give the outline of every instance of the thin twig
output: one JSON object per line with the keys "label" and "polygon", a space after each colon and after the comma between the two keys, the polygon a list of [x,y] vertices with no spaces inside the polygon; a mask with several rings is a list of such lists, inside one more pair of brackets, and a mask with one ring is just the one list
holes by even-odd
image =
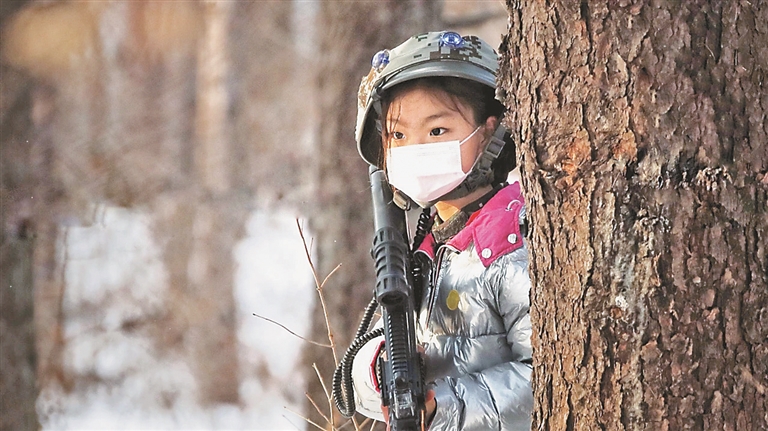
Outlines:
{"label": "thin twig", "polygon": [[295,218],[300,235],[304,247],[305,253],[313,275],[315,282],[316,286],[320,287],[319,279],[318,279],[316,270],[310,254],[301,224],[298,218]]}
{"label": "thin twig", "polygon": [[300,430],[296,425],[292,423],[286,415],[282,415],[283,418],[289,423],[298,431],[300,431]]}
{"label": "thin twig", "polygon": [[301,418],[310,424],[321,430],[325,431],[326,429],[317,424],[309,419],[296,412],[292,410],[286,406],[284,406],[284,408],[298,417]]}
{"label": "thin twig", "polygon": [[[327,330],[327,334],[333,356],[334,364],[338,366],[339,362],[332,329],[323,290],[330,277],[342,266],[340,262],[320,283],[317,271],[311,257],[311,253],[300,222],[298,218],[296,220],[298,230],[304,247],[305,253],[313,275],[320,302],[324,317]],[[329,392],[327,387],[316,364],[313,363],[313,367],[320,382],[328,403],[329,413],[327,416],[322,413],[316,404],[307,393],[307,397],[318,412],[328,423],[333,430],[337,430],[334,422],[332,394]],[[352,418],[356,431],[361,431],[356,420]]]}
{"label": "thin twig", "polygon": [[320,382],[323,390],[327,398],[330,400],[330,394],[328,391],[324,381],[321,376],[320,372],[316,364],[317,363],[313,363],[313,367]]}
{"label": "thin twig", "polygon": [[338,360],[332,331],[323,292],[323,288],[325,283],[331,275],[337,271],[341,265],[341,263],[334,268],[324,280],[323,283],[319,283],[319,279],[316,270],[312,261],[311,256],[302,227],[298,219],[296,219],[297,226],[300,234],[306,255],[314,277],[322,308],[328,333],[329,342],[330,342],[334,360],[334,364],[338,364]]}
{"label": "thin twig", "polygon": [[322,347],[330,348],[333,347],[329,344],[325,344],[313,341],[306,338],[296,333],[278,322],[266,317],[259,315],[255,313],[252,313],[254,316],[267,321],[281,327],[288,332],[298,338],[312,344]]}
{"label": "thin twig", "polygon": [[318,292],[324,316],[327,329],[327,334],[331,347],[333,355],[334,362],[335,366],[339,364],[339,360],[336,351],[333,332],[332,332],[329,315],[328,316],[327,307],[325,301],[323,288],[330,277],[342,266],[340,262],[326,277],[323,282],[318,288]]}
{"label": "thin twig", "polygon": [[341,263],[335,267],[326,277],[321,284],[321,287],[324,287],[329,278],[340,268],[341,264]]}
{"label": "thin twig", "polygon": [[311,404],[316,410],[326,421],[326,422],[331,423],[331,420],[324,414],[316,403],[309,394],[305,392],[305,395]]}
{"label": "thin twig", "polygon": [[[363,426],[366,426],[367,423],[372,420],[370,418],[366,418],[362,423],[358,424],[357,423],[355,418],[354,417],[347,421],[337,428],[337,431],[341,431],[348,427],[350,423],[351,425],[352,423],[355,427],[356,431],[361,431]],[[375,420],[372,425],[372,427],[375,426]]]}
{"label": "thin twig", "polygon": [[[332,398],[331,400],[332,395],[328,393],[327,389],[320,376],[319,370],[317,369],[316,364],[312,364],[320,380],[327,397],[327,401],[329,405],[331,417],[333,417],[333,404]],[[353,414],[352,418],[348,421],[343,424],[339,429],[342,428],[352,422],[356,431],[360,431],[361,430],[360,426],[357,421]],[[334,424],[330,420],[329,423]]]}
{"label": "thin twig", "polygon": [[[334,364],[338,366],[339,360],[336,351],[333,333],[331,329],[330,320],[327,309],[323,293],[324,284],[318,287],[318,292],[326,324],[328,338],[331,345],[332,352],[333,354]],[[340,262],[330,273],[329,276],[336,272],[340,268],[341,264]]]}

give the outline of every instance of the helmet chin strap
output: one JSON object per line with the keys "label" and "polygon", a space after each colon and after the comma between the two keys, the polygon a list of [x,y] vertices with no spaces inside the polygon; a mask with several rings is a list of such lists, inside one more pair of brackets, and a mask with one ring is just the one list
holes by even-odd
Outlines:
{"label": "helmet chin strap", "polygon": [[469,174],[465,180],[455,188],[435,201],[430,203],[430,206],[439,201],[459,199],[470,194],[479,188],[491,184],[494,177],[494,173],[491,165],[497,159],[504,147],[505,143],[503,138],[507,131],[505,127],[499,125],[494,133],[490,138],[483,152],[478,158],[471,169]]}

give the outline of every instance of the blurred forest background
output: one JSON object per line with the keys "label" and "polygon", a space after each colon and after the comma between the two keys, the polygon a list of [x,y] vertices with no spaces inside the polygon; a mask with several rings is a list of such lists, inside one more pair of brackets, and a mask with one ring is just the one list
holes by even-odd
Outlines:
{"label": "blurred forest background", "polygon": [[[357,86],[376,50],[393,46],[417,32],[447,28],[476,34],[497,45],[508,23],[503,1],[407,0],[388,2],[296,1],[4,1],[0,3],[2,58],[0,65],[0,215],[2,222],[0,261],[0,429],[307,429],[344,423],[333,414],[318,375],[329,385],[335,357],[331,349],[304,341],[278,325],[319,343],[328,343],[328,330],[314,281],[332,274],[322,288],[337,354],[342,354],[370,297],[372,273],[368,252],[371,238],[366,167],[355,151],[353,133]],[[305,247],[309,250],[316,273],[312,273]]]}

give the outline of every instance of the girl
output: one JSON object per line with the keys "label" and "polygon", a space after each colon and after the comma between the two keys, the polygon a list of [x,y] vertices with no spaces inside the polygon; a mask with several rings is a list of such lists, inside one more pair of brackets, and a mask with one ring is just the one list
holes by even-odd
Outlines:
{"label": "girl", "polygon": [[[358,150],[365,161],[386,170],[390,184],[402,200],[409,200],[426,209],[423,218],[434,222],[430,232],[416,232],[414,260],[423,275],[423,285],[415,286],[418,301],[417,338],[424,351],[427,388],[426,416],[431,430],[529,430],[533,400],[530,386],[531,362],[528,261],[521,230],[523,202],[519,183],[505,183],[515,164],[514,146],[500,122],[505,108],[494,98],[497,57],[493,49],[479,38],[451,32],[436,32],[416,35],[394,49],[381,51],[374,56],[371,73],[361,82],[356,135]],[[353,383],[357,397],[357,411],[381,420],[380,398],[370,366],[382,340],[373,340],[358,353],[353,364]]]}

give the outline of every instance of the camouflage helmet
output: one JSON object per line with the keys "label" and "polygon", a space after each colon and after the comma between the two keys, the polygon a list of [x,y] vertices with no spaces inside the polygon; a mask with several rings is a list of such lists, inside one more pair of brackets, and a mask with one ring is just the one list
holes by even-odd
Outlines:
{"label": "camouflage helmet", "polygon": [[[376,122],[381,114],[381,92],[403,82],[424,77],[454,77],[467,79],[495,88],[498,65],[497,53],[491,46],[476,36],[461,36],[452,30],[415,35],[393,49],[380,51],[374,55],[370,72],[362,79],[358,95],[358,108],[355,135],[359,153],[368,164],[380,167],[382,149],[380,135],[380,127],[376,128]],[[371,115],[372,108],[379,115]]]}

